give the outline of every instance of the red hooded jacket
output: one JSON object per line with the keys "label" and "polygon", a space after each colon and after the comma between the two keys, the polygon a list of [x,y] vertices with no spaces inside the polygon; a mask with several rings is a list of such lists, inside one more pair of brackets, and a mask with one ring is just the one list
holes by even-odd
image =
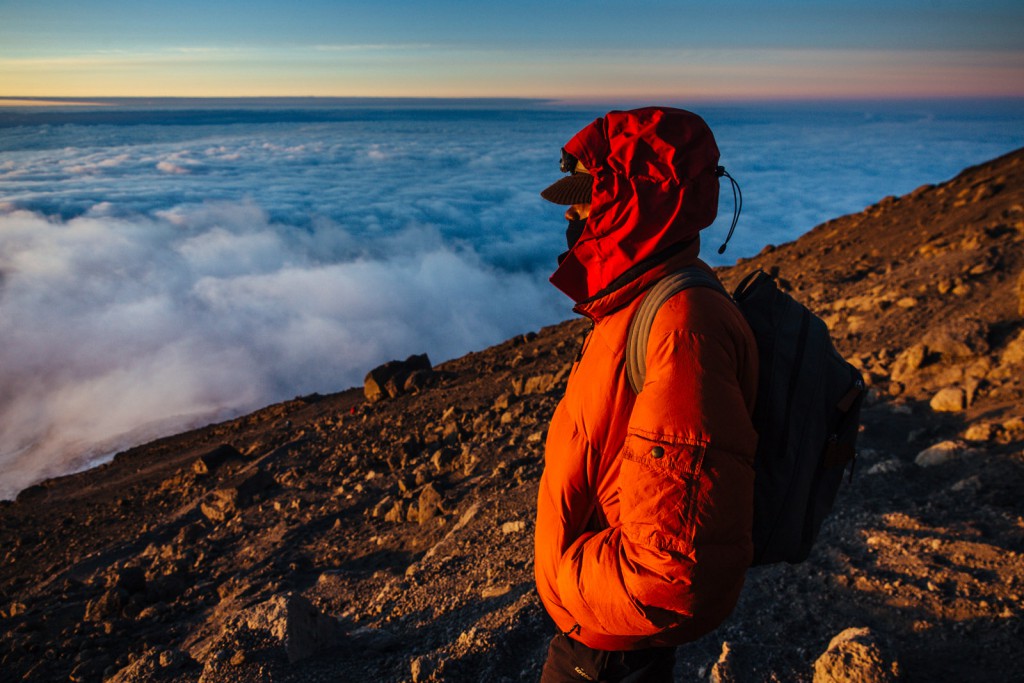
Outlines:
{"label": "red hooded jacket", "polygon": [[664,275],[692,263],[711,270],[698,259],[698,231],[712,222],[717,212],[717,148],[709,129],[698,116],[680,110],[652,108],[610,113],[579,132],[565,147],[594,174],[592,209],[586,227],[551,279],[577,302],[576,309],[595,322],[550,425],[538,501],[535,546],[535,570],[539,595],[559,629],[593,648],[616,650],[679,644],[696,638],[716,627],[734,609],[750,559],[754,453],[757,439],[750,420],[756,391],[757,351],[752,333],[737,308],[719,293],[702,287],[686,290],[670,299],[657,314],[648,341],[646,382],[639,396],[630,389],[625,370],[626,333],[645,290]]}

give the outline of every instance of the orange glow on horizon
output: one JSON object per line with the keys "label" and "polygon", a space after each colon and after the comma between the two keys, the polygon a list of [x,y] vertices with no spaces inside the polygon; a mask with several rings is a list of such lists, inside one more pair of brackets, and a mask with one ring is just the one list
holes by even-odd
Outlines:
{"label": "orange glow on horizon", "polygon": [[392,53],[373,50],[367,53],[315,50],[288,53],[202,50],[24,59],[0,59],[0,98],[111,97],[321,97],[540,98],[570,101],[601,101],[631,99],[671,99],[706,100],[1024,97],[1024,52],[917,52],[834,50],[690,51],[636,56],[604,55],[584,63],[568,61],[554,66],[542,56],[525,57],[495,51],[437,53],[413,48]]}

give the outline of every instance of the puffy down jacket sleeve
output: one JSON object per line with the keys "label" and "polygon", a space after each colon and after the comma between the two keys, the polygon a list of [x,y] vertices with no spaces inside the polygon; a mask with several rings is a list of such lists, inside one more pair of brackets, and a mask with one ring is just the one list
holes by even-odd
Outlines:
{"label": "puffy down jacket sleeve", "polygon": [[648,343],[646,384],[634,403],[618,457],[618,517],[608,528],[585,532],[570,544],[559,561],[557,587],[560,602],[579,624],[578,639],[593,647],[622,649],[625,636],[633,647],[655,644],[675,644],[699,637],[719,624],[735,606],[751,556],[754,433],[750,419],[756,387],[756,347],[742,316],[718,294],[707,289],[674,296],[658,313]]}

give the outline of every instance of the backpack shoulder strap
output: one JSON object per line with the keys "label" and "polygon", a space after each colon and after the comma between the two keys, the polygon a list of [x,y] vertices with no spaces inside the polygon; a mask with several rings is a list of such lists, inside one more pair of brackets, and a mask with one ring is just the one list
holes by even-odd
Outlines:
{"label": "backpack shoulder strap", "polygon": [[635,393],[640,393],[644,384],[646,372],[646,355],[649,335],[655,316],[663,304],[676,294],[691,287],[706,287],[719,291],[728,298],[728,294],[717,278],[697,266],[691,266],[670,274],[657,281],[647,292],[632,320],[627,334],[626,357],[626,368],[628,381]]}

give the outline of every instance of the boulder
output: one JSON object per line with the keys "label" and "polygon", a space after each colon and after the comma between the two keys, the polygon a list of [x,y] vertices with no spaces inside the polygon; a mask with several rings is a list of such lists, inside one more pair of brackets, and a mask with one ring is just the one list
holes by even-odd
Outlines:
{"label": "boulder", "polygon": [[826,651],[815,661],[813,683],[894,683],[900,679],[900,668],[898,662],[886,654],[885,649],[871,630],[867,628],[847,628],[832,639]]}
{"label": "boulder", "polygon": [[268,634],[283,646],[289,662],[293,663],[309,657],[333,643],[337,637],[337,625],[334,619],[319,612],[310,601],[295,592],[276,596],[241,613],[227,631],[248,630]]}
{"label": "boulder", "polygon": [[420,369],[412,372],[406,379],[403,385],[403,391],[407,393],[416,393],[430,386],[435,378],[435,374],[429,369]]}
{"label": "boulder", "polygon": [[393,398],[408,390],[417,390],[427,385],[432,368],[427,354],[412,355],[404,361],[394,360],[383,364],[371,370],[364,379],[364,394],[368,401],[375,402],[389,397]]}
{"label": "boulder", "polygon": [[214,471],[230,460],[240,460],[244,458],[241,452],[233,446],[228,444],[224,444],[198,457],[193,463],[192,468],[194,473],[198,475],[205,475]]}

